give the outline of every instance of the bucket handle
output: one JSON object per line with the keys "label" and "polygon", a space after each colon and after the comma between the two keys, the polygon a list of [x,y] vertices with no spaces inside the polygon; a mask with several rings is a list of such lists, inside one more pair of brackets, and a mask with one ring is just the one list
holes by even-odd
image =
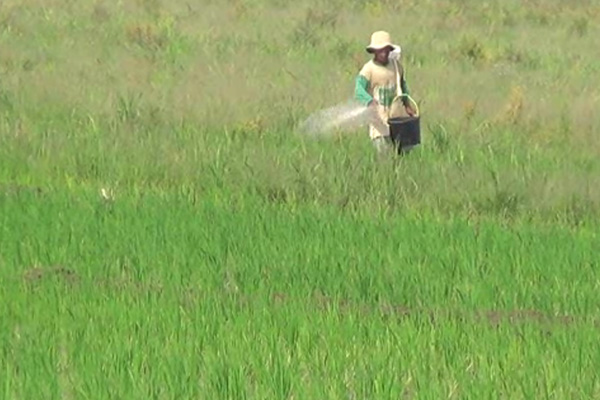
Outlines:
{"label": "bucket handle", "polygon": [[393,103],[400,99],[405,98],[407,98],[414,106],[415,116],[417,116],[417,118],[420,114],[419,108],[417,103],[416,102],[410,95],[406,94],[402,94],[395,97],[392,102]]}

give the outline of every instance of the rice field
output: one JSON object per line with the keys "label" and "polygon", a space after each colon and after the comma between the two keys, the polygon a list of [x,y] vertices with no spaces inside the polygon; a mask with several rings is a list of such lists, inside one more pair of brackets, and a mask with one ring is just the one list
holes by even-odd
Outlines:
{"label": "rice field", "polygon": [[[0,399],[11,399],[590,399],[600,397],[598,330],[600,325],[599,220],[599,75],[595,53],[600,7],[591,2],[443,1],[302,1],[248,0],[197,2],[145,0],[118,3],[33,0],[0,4]],[[406,157],[377,157],[363,128],[320,138],[305,137],[295,128],[313,112],[347,101],[352,95],[354,73],[369,59],[363,48],[373,30],[388,29],[402,46],[412,95],[421,104],[423,145]]]}

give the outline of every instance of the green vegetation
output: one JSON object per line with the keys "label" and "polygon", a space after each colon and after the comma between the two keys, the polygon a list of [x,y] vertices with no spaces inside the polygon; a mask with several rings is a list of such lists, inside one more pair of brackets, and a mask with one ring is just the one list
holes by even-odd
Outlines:
{"label": "green vegetation", "polygon": [[[596,55],[600,7],[589,1],[355,1],[205,0],[197,4],[180,1],[85,2],[37,0],[24,5],[14,0],[0,4],[0,399],[201,399],[596,398],[600,395],[598,337],[599,176],[600,77]],[[367,59],[364,49],[372,30],[387,29],[402,46],[410,88],[421,109],[424,146],[402,159],[376,157],[364,130],[318,139],[304,138],[293,128],[313,111],[343,102],[352,96],[354,74]]]}

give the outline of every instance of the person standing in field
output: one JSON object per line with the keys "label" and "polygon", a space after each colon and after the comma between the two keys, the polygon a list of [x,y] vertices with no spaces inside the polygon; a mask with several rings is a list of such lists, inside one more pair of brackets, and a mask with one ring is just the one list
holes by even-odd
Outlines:
{"label": "person standing in field", "polygon": [[[389,33],[384,31],[377,31],[372,34],[370,44],[365,48],[368,53],[373,54],[373,58],[363,66],[355,80],[355,99],[364,106],[372,107],[373,117],[369,126],[369,135],[376,149],[381,152],[391,143],[389,128],[387,121],[390,118],[402,116],[402,108],[396,107],[392,103],[397,94],[399,80],[402,94],[409,95],[409,89],[404,74],[404,70],[400,62],[400,46],[393,44]],[[407,97],[402,97],[402,103],[405,113],[410,116],[415,116],[415,111],[410,107]]]}

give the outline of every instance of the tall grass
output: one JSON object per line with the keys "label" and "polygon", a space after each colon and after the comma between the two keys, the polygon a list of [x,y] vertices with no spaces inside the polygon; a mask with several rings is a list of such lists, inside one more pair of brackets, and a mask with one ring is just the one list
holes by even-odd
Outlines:
{"label": "tall grass", "polygon": [[[594,398],[598,396],[596,343],[598,222],[598,67],[595,59],[600,7],[590,2],[444,1],[203,1],[197,4],[178,1],[82,2],[32,0],[0,4],[0,303],[0,392],[3,398],[208,398]],[[372,30],[388,29],[402,46],[411,90],[422,111],[423,146],[406,157],[376,158],[365,131],[345,132],[321,139],[305,138],[294,128],[311,112],[346,101],[352,94],[354,76],[367,58],[364,47]]]}
{"label": "tall grass", "polygon": [[[328,4],[305,1],[286,5],[267,2],[204,3],[196,7],[179,2],[141,1],[118,6],[102,2],[64,6],[59,1],[35,8],[8,3],[2,6],[2,72],[3,170],[24,180],[55,178],[63,183],[65,172],[90,180],[89,168],[101,179],[117,185],[134,169],[144,175],[150,159],[160,171],[152,176],[166,184],[195,184],[203,162],[226,184],[255,182],[282,191],[302,192],[325,203],[346,194],[348,185],[358,188],[353,170],[337,166],[347,161],[362,170],[368,146],[364,132],[346,132],[334,141],[311,143],[294,137],[294,127],[313,111],[342,102],[352,96],[352,79],[367,57],[363,47],[372,29],[389,28],[403,48],[412,94],[422,103],[424,147],[416,161],[400,166],[403,181],[385,179],[376,166],[365,167],[374,188],[390,186],[391,196],[440,209],[460,209],[471,213],[502,212],[505,196],[520,210],[552,216],[568,212],[577,204],[596,210],[598,102],[597,70],[593,56],[595,25],[582,22],[598,16],[598,7],[587,3],[564,6],[557,2],[518,4],[514,2],[477,4],[468,2],[405,3],[402,7],[383,2]],[[44,174],[23,172],[22,167],[44,169]],[[418,186],[417,198],[406,193]],[[343,183],[341,187],[331,186],[332,178]],[[125,167],[114,158],[128,159]],[[305,183],[297,189],[289,181]],[[379,197],[379,189],[369,195]]]}

